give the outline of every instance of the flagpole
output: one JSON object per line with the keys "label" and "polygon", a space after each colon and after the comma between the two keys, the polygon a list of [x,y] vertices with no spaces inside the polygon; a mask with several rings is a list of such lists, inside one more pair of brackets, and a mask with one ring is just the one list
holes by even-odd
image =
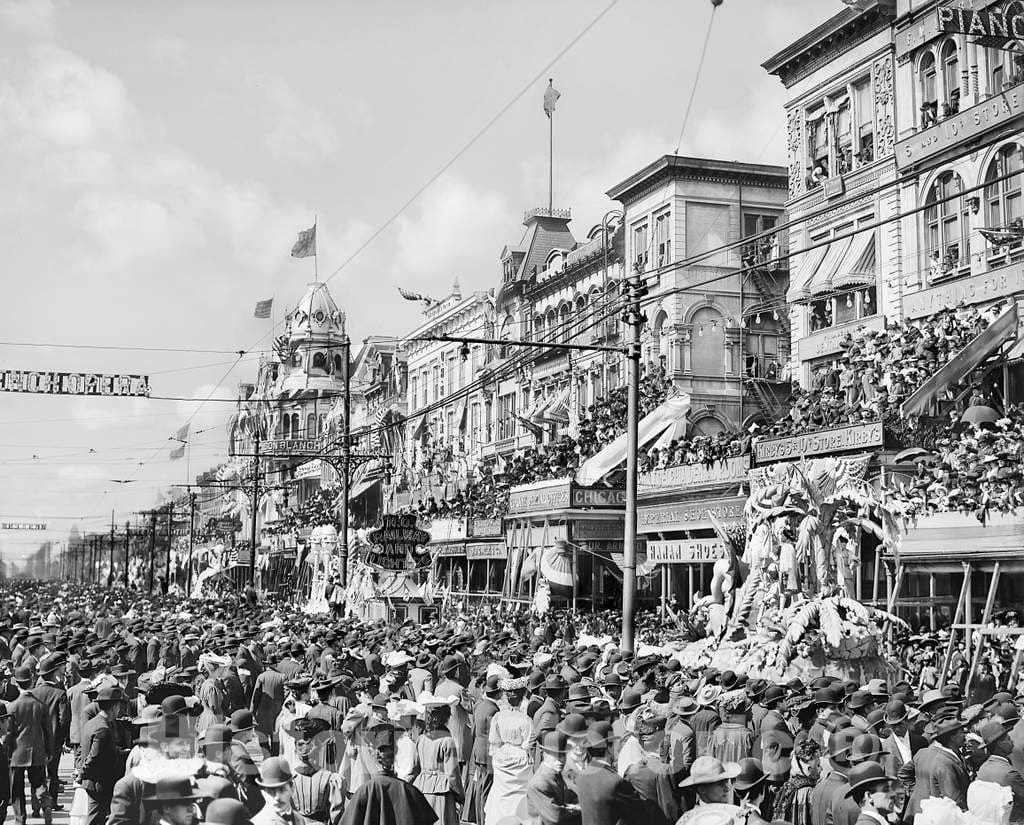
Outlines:
{"label": "flagpole", "polygon": [[[553,215],[553,117],[554,113],[553,108],[549,115],[549,211],[548,213],[549,217]],[[548,83],[553,84],[553,79],[550,79]]]}
{"label": "flagpole", "polygon": [[314,248],[314,280],[319,282],[318,271],[318,253],[317,230],[317,216],[315,213],[314,220],[314,230],[313,234]]}

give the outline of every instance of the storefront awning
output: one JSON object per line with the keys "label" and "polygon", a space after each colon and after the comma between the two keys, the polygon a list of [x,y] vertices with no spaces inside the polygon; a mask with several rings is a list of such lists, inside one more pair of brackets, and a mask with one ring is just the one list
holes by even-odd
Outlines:
{"label": "storefront awning", "polygon": [[569,388],[565,387],[554,395],[548,404],[541,409],[535,416],[535,418],[550,422],[564,424],[568,424],[568,402]]}
{"label": "storefront awning", "polygon": [[808,291],[812,297],[829,293],[836,289],[833,285],[834,279],[844,262],[852,244],[852,238],[848,237],[833,241],[829,244],[826,254],[821,264],[815,272],[808,287]]}
{"label": "storefront awning", "polygon": [[799,264],[795,273],[791,280],[791,284],[787,294],[787,300],[791,303],[810,297],[809,285],[815,273],[825,257],[828,247],[823,246],[799,254]]}
{"label": "storefront awning", "polygon": [[[690,395],[680,395],[667,400],[641,419],[638,430],[639,440],[638,446],[641,450],[678,422],[686,419],[690,410]],[[626,434],[622,434],[580,466],[576,474],[576,482],[587,487],[597,483],[608,473],[620,465],[626,459],[627,439]]]}
{"label": "storefront awning", "polygon": [[373,478],[364,478],[353,486],[351,493],[349,497],[349,501],[353,501],[362,495],[366,493],[372,488],[380,483],[381,477],[375,477]]}
{"label": "storefront awning", "polygon": [[961,381],[975,369],[999,347],[1005,342],[1016,338],[1018,321],[1016,303],[1011,303],[1009,307],[986,329],[972,340],[919,388],[901,406],[901,414],[904,416],[921,414],[938,394]]}
{"label": "storefront awning", "polygon": [[873,285],[876,279],[875,273],[876,267],[875,238],[875,232],[871,230],[854,236],[848,251],[832,279],[831,289],[839,289],[852,286]]}

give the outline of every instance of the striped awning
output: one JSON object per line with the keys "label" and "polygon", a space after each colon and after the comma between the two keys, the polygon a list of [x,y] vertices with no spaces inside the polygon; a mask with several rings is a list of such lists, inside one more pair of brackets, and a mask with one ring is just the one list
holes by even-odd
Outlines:
{"label": "striped awning", "polygon": [[568,424],[568,405],[569,387],[567,386],[557,392],[541,410],[535,415],[535,419],[539,419],[549,422],[563,424]]}
{"label": "striped awning", "polygon": [[791,257],[800,261],[791,280],[791,284],[787,294],[787,300],[791,303],[801,300],[805,300],[810,297],[809,285],[815,273],[825,257],[828,247],[823,246],[801,253],[795,253]]}
{"label": "striped awning", "polygon": [[832,280],[832,286],[835,290],[850,286],[858,286],[875,284],[876,278],[875,231],[871,230],[854,236],[850,247]]}
{"label": "striped awning", "polygon": [[855,235],[838,239],[824,246],[813,249],[801,256],[801,262],[787,294],[787,300],[792,303],[830,294],[842,288],[876,283],[875,230],[867,230]]}
{"label": "striped awning", "polygon": [[842,265],[851,247],[853,238],[848,237],[832,241],[827,248],[826,255],[814,274],[808,287],[808,291],[812,297],[835,291],[834,280]]}

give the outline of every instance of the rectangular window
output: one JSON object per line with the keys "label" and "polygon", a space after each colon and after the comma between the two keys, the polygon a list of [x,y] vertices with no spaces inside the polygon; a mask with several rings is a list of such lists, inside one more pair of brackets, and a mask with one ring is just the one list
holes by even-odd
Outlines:
{"label": "rectangular window", "polygon": [[870,78],[853,85],[854,104],[856,121],[855,148],[855,166],[861,166],[871,163],[874,159],[874,117]]}
{"label": "rectangular window", "polygon": [[435,365],[432,369],[432,400],[437,401],[440,397],[441,390],[440,373],[440,367]]}
{"label": "rectangular window", "polygon": [[836,145],[838,172],[842,174],[851,171],[853,162],[853,126],[851,106],[849,98],[840,103],[836,116]]}
{"label": "rectangular window", "polygon": [[456,383],[457,377],[456,357],[453,355],[448,357],[446,376],[446,394],[451,395],[457,387]]}
{"label": "rectangular window", "polygon": [[516,410],[516,396],[513,392],[505,395],[500,396],[498,400],[498,419],[497,424],[498,428],[497,437],[500,440],[511,438],[515,435],[515,428],[516,420],[514,417]]}
{"label": "rectangular window", "polygon": [[418,384],[416,375],[411,377],[410,398],[412,403],[412,407],[410,411],[414,411],[417,407],[418,399]]}
{"label": "rectangular window", "polygon": [[671,261],[670,212],[667,210],[655,216],[655,253],[657,266],[662,267]]}
{"label": "rectangular window", "polygon": [[470,408],[470,426],[471,448],[474,448],[481,443],[481,409],[479,403],[473,403]]}
{"label": "rectangular window", "polygon": [[[687,202],[685,207],[686,231],[686,244],[685,255],[689,257],[717,249],[725,245],[729,239],[730,209],[729,205]],[[728,266],[728,252],[723,251],[703,259],[699,263],[704,266]]]}
{"label": "rectangular window", "polygon": [[632,260],[639,268],[644,269],[649,259],[648,250],[648,225],[645,221],[633,227],[633,253]]}

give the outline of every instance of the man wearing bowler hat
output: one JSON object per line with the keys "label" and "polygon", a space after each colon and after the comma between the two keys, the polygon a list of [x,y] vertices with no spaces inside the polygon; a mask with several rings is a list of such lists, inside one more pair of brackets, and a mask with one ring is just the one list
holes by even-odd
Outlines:
{"label": "man wearing bowler hat", "polygon": [[889,825],[893,817],[898,817],[903,807],[905,794],[893,776],[887,775],[879,762],[867,761],[853,767],[849,774],[850,786],[844,795],[860,808],[860,814],[854,825]]}
{"label": "man wearing bowler hat", "polygon": [[98,708],[98,713],[83,726],[82,735],[81,783],[88,795],[87,825],[103,825],[109,813],[114,786],[123,774],[123,763],[118,752],[111,725],[118,705],[123,701],[124,696],[121,687],[106,685],[99,689],[95,702]]}
{"label": "man wearing bowler hat", "polygon": [[545,733],[556,729],[563,716],[563,708],[568,688],[564,679],[559,674],[552,674],[546,678],[541,690],[545,697],[544,702],[533,716],[532,723],[532,733],[529,744],[532,749]]}
{"label": "man wearing bowler hat", "polygon": [[51,757],[47,765],[50,797],[54,800],[53,810],[64,810],[56,802],[59,792],[59,782],[58,771],[60,758],[70,730],[70,706],[67,694],[63,688],[66,659],[64,653],[54,652],[43,658],[38,665],[40,678],[33,692],[46,708],[53,737]]}
{"label": "man wearing bowler hat", "polygon": [[1024,779],[1008,760],[1014,748],[1007,727],[999,721],[989,720],[982,724],[979,733],[988,757],[979,769],[976,777],[978,781],[992,782],[1011,789],[1013,796],[1013,804],[1010,816],[1010,822],[1024,822]]}
{"label": "man wearing bowler hat", "polygon": [[910,713],[903,700],[894,699],[886,704],[884,711],[883,722],[889,733],[882,741],[884,752],[882,763],[887,773],[895,776],[903,765],[911,760],[918,751],[927,746],[927,741],[919,734],[910,729]]}
{"label": "man wearing bowler hat", "polygon": [[931,740],[929,745],[914,755],[912,760],[901,767],[898,773],[899,779],[911,792],[906,813],[908,819],[920,813],[922,800],[932,797],[947,797],[964,810],[967,806],[966,794],[970,779],[967,767],[961,754],[965,741],[965,724],[953,710],[934,717],[929,723],[926,734]]}
{"label": "man wearing bowler hat", "polygon": [[33,803],[38,797],[46,825],[50,825],[52,816],[52,802],[47,785],[46,766],[53,755],[53,735],[46,707],[31,690],[35,674],[27,666],[19,666],[14,673],[14,679],[19,689],[19,696],[9,706],[10,719],[8,741],[8,748],[13,747],[10,758],[13,806],[16,824],[25,825],[26,819],[24,781],[27,772],[31,784]]}
{"label": "man wearing bowler hat", "polygon": [[630,825],[647,822],[649,814],[648,806],[639,796],[631,784],[617,773],[610,760],[608,739],[596,730],[592,729],[586,732],[584,742],[587,764],[586,768],[577,778],[577,793],[581,807],[582,825]]}
{"label": "man wearing bowler hat", "polygon": [[568,747],[568,737],[563,733],[552,731],[546,733],[537,746],[542,754],[542,763],[530,781],[527,790],[528,805],[530,814],[536,817],[537,825],[578,825],[581,821],[581,812],[576,793],[569,788],[563,775]]}
{"label": "man wearing bowler hat", "polygon": [[198,819],[197,803],[200,798],[189,779],[169,778],[158,780],[143,798],[143,806],[160,825],[195,825]]}

